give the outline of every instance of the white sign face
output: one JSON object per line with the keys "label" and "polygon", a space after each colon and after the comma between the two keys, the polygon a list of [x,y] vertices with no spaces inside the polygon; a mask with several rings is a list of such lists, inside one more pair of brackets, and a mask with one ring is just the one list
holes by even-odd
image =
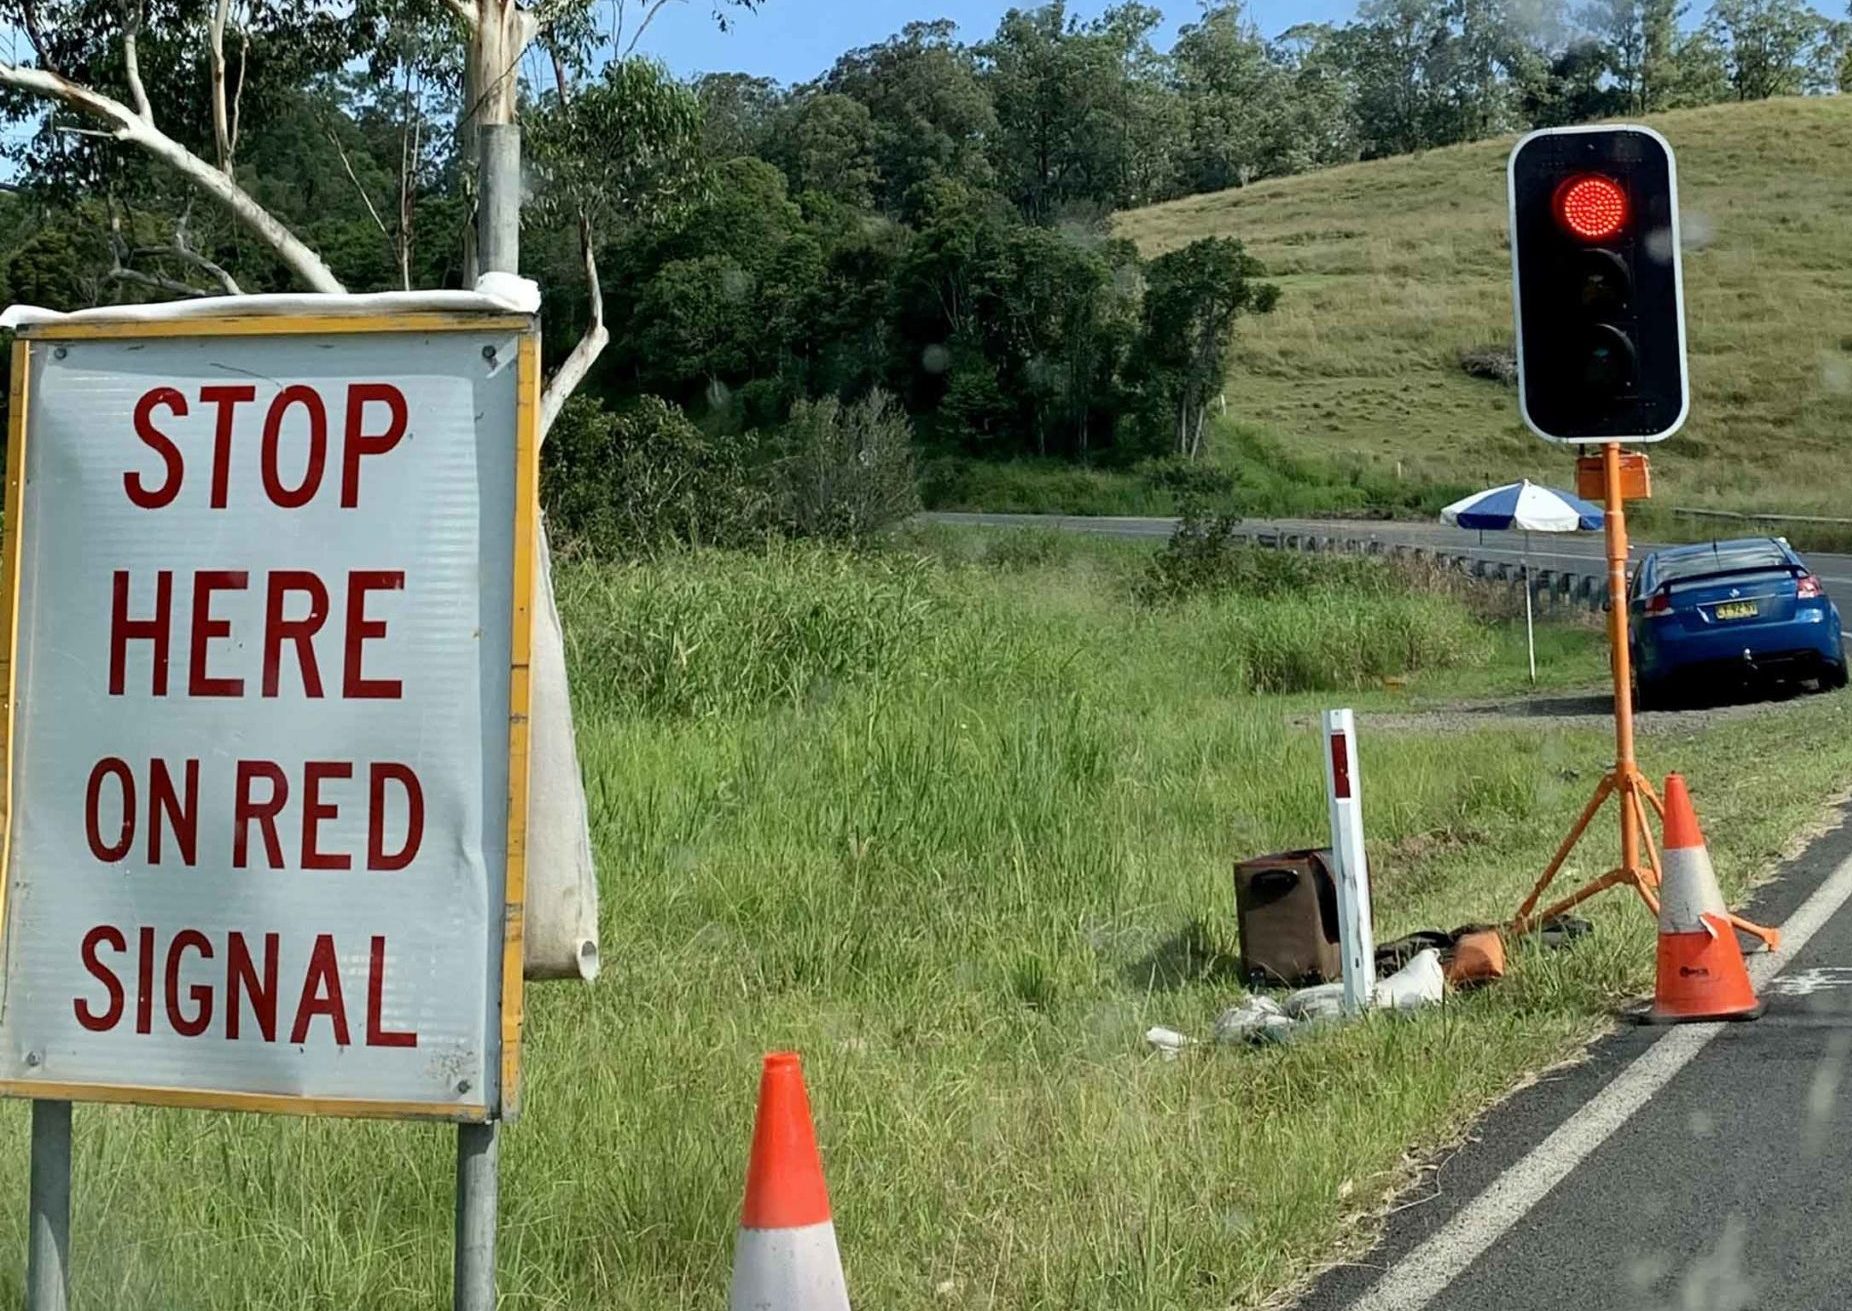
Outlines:
{"label": "white sign face", "polygon": [[0,1085],[7,1091],[281,1109],[405,1111],[478,1119],[499,1105],[518,493],[527,494],[517,454],[519,332],[459,331],[71,340],[31,342],[20,538],[0,1040]]}

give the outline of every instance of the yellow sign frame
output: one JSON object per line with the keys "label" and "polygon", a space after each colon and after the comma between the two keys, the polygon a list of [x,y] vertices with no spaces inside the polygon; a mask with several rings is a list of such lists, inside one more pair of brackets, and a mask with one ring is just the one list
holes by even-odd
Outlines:
{"label": "yellow sign frame", "polygon": [[22,327],[13,344],[0,592],[0,960],[7,949],[6,871],[10,869],[21,529],[30,409],[31,351],[61,341],[518,331],[513,569],[508,742],[508,804],[500,1004],[500,1097],[493,1108],[461,1108],[448,1104],[211,1091],[157,1086],[0,1080],[0,1096],[297,1115],[437,1120],[459,1124],[513,1118],[519,1109],[524,1012],[524,957],[532,611],[538,543],[538,470],[540,395],[539,330],[534,317],[511,313],[411,312],[402,314],[231,315],[151,321],[75,318]]}

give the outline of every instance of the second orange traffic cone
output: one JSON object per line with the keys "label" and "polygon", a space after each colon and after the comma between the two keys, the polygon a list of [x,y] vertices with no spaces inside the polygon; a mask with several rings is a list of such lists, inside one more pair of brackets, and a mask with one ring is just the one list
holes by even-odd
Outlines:
{"label": "second orange traffic cone", "polygon": [[849,1304],[799,1057],[793,1053],[774,1053],[765,1058],[729,1301],[729,1311],[849,1311]]}
{"label": "second orange traffic cone", "polygon": [[1646,1019],[1654,1023],[1754,1019],[1762,1012],[1714,873],[1683,777],[1674,773],[1666,779],[1662,878],[1658,927],[1657,974],[1654,1003]]}

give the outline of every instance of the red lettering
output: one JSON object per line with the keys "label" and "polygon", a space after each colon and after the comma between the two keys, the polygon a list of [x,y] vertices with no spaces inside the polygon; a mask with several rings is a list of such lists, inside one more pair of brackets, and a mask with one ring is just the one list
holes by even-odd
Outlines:
{"label": "red lettering", "polygon": [[255,400],[256,390],[253,385],[202,386],[199,393],[201,401],[217,407],[210,495],[211,508],[225,508],[228,502],[229,463],[236,405]]}
{"label": "red lettering", "polygon": [[[342,508],[355,508],[358,504],[360,463],[363,456],[383,454],[393,449],[403,437],[408,419],[407,405],[401,389],[388,383],[354,383],[347,391],[341,499]],[[383,402],[389,411],[384,432],[370,435],[363,432],[365,406],[374,401]]]}
{"label": "red lettering", "polygon": [[185,795],[184,804],[179,798],[167,762],[158,758],[151,761],[148,863],[159,866],[162,856],[163,813],[172,829],[185,866],[195,866],[197,854],[197,815],[199,784],[199,761],[195,758],[188,759],[184,765]]}
{"label": "red lettering", "polygon": [[389,1031],[384,1028],[383,1019],[386,959],[386,937],[377,935],[371,938],[366,1027],[366,1045],[393,1048],[416,1048],[417,1036],[415,1031]]}
{"label": "red lettering", "polygon": [[349,576],[347,598],[343,696],[352,699],[396,699],[401,696],[402,684],[399,679],[369,679],[364,676],[362,644],[365,640],[382,638],[386,631],[386,621],[368,619],[365,612],[367,594],[372,591],[403,589],[405,576],[403,571],[352,571]]}
{"label": "red lettering", "polygon": [[159,570],[156,575],[155,617],[144,620],[131,620],[128,616],[129,590],[129,572],[117,569],[113,576],[110,644],[109,695],[123,695],[126,678],[127,643],[144,640],[153,642],[151,695],[164,697],[167,693],[171,609],[173,586],[172,570]]}
{"label": "red lettering", "polygon": [[228,937],[227,993],[226,1006],[226,1039],[238,1040],[241,1032],[240,992],[250,997],[252,1015],[265,1042],[276,1041],[279,934],[273,932],[265,934],[263,978],[260,986],[256,973],[256,968],[242,933],[233,930]]}
{"label": "red lettering", "polygon": [[159,387],[141,395],[132,414],[134,431],[141,441],[161,457],[166,477],[158,488],[150,489],[139,472],[124,472],[123,479],[125,491],[132,504],[144,509],[162,508],[172,503],[181,489],[184,467],[181,453],[172,440],[153,425],[153,410],[158,406],[165,407],[177,417],[184,417],[189,411],[184,395],[172,387]]}
{"label": "red lettering", "polygon": [[313,1018],[322,1014],[330,1018],[335,1042],[343,1047],[350,1044],[350,1038],[333,937],[324,933],[316,937],[289,1041],[294,1045],[306,1041]]}
{"label": "red lettering", "polygon": [[[106,864],[113,864],[125,858],[132,846],[135,834],[136,791],[132,773],[126,761],[115,757],[105,757],[94,766],[88,780],[85,803],[86,835],[91,852],[96,859]],[[113,843],[104,841],[101,824],[100,801],[104,780],[111,777],[117,779],[121,797],[121,814],[118,835]]]}
{"label": "red lettering", "polygon": [[248,585],[248,575],[245,571],[202,570],[195,573],[192,615],[188,690],[190,695],[201,697],[236,697],[242,694],[244,684],[242,678],[212,678],[207,673],[210,640],[229,636],[231,629],[230,620],[213,618],[210,612],[213,593],[223,590],[242,590]]}
{"label": "red lettering", "polygon": [[154,996],[153,975],[156,951],[156,936],[154,927],[146,926],[139,929],[138,938],[139,953],[136,1022],[136,1032],[143,1035],[151,1033]]}
{"label": "red lettering", "polygon": [[[327,446],[327,415],[322,399],[313,388],[299,383],[283,388],[271,402],[266,418],[263,436],[261,473],[265,491],[271,502],[282,508],[298,508],[308,503],[316,494],[324,472]],[[279,450],[284,418],[292,406],[301,406],[306,413],[308,426],[308,450],[305,470],[301,482],[293,489],[284,487],[278,466]]]}
{"label": "red lettering", "polygon": [[[280,570],[269,574],[263,655],[262,696],[275,698],[279,693],[281,652],[285,642],[294,643],[305,696],[317,699],[324,695],[312,640],[329,615],[329,599],[326,587],[313,572],[298,570]],[[293,591],[308,596],[308,613],[301,618],[289,619],[284,617],[285,599]]]}
{"label": "red lettering", "polygon": [[345,853],[324,853],[319,848],[319,828],[323,820],[335,818],[338,812],[338,804],[321,802],[320,789],[324,780],[352,778],[353,766],[350,762],[310,761],[304,764],[304,789],[302,813],[301,869],[342,870],[351,868],[351,856]]}
{"label": "red lettering", "polygon": [[[275,820],[287,801],[288,787],[283,770],[275,762],[242,760],[237,763],[234,806],[233,868],[247,868],[249,825],[253,821],[259,824],[269,868],[276,869],[283,867],[283,854]],[[259,778],[268,780],[271,785],[269,798],[260,803],[252,797],[252,784]]]}
{"label": "red lettering", "polygon": [[92,1008],[85,998],[77,998],[72,1001],[76,1021],[86,1030],[99,1033],[111,1030],[120,1022],[125,1006],[125,992],[119,977],[98,959],[98,948],[105,944],[118,953],[127,952],[127,943],[121,931],[111,925],[99,925],[90,929],[81,940],[80,959],[90,975],[103,985],[108,999],[106,1008],[100,1012]]}
{"label": "red lettering", "polygon": [[180,1005],[180,976],[183,954],[190,949],[198,952],[203,960],[211,960],[213,956],[211,943],[204,934],[194,929],[186,929],[177,933],[170,944],[166,959],[165,978],[165,1002],[168,1021],[175,1032],[183,1037],[195,1037],[205,1032],[210,1024],[213,1006],[213,991],[209,985],[194,984],[187,990],[195,1008],[191,1018],[183,1014]]}
{"label": "red lettering", "polygon": [[[424,819],[424,803],[421,786],[415,773],[409,766],[395,762],[376,762],[369,767],[368,854],[366,868],[373,871],[395,871],[404,869],[415,859],[421,844]],[[406,833],[399,850],[389,855],[385,849],[386,785],[396,781],[404,791],[407,808]]]}

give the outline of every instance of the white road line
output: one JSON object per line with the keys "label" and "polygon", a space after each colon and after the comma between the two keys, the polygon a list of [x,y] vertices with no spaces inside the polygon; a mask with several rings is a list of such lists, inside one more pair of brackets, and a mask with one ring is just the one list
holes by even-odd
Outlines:
{"label": "white road line", "polygon": [[[1408,1254],[1352,1306],[1352,1311],[1419,1311],[1447,1287],[1702,1051],[1728,1024],[1712,1023],[1671,1028],[1538,1146],[1509,1168],[1443,1227]],[[1782,950],[1749,958],[1750,975],[1759,989],[1796,957],[1820,928],[1852,898],[1852,860],[1840,864],[1782,926]]]}

